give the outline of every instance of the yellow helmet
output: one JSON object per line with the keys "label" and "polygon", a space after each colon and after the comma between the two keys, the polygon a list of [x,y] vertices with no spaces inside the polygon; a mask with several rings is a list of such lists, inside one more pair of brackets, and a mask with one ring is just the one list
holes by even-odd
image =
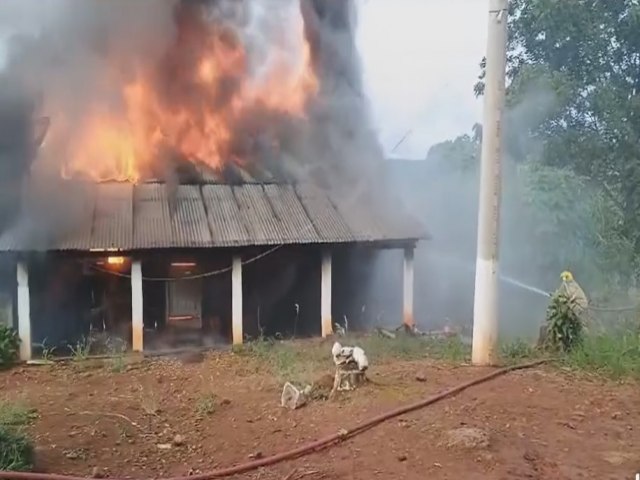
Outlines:
{"label": "yellow helmet", "polygon": [[570,282],[574,280],[574,278],[571,272],[567,271],[563,271],[561,274],[561,279],[565,282]]}

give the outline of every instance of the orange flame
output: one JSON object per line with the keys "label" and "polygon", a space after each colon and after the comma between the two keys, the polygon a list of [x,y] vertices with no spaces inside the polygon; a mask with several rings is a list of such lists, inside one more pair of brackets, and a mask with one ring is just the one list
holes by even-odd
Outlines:
{"label": "orange flame", "polygon": [[[176,45],[167,52],[160,65],[138,65],[133,76],[119,85],[122,105],[97,104],[93,105],[87,120],[70,135],[72,144],[63,171],[65,177],[83,175],[98,181],[112,180],[138,182],[163,152],[171,151],[188,160],[202,162],[219,171],[229,161],[246,161],[233,151],[233,139],[239,122],[257,108],[304,119],[307,102],[318,91],[318,81],[312,69],[310,48],[305,37],[303,20],[300,13],[293,33],[300,55],[295,60],[285,49],[269,52],[269,61],[261,67],[259,76],[251,71],[248,55],[238,36],[228,29],[204,24],[190,25],[187,32],[178,31]],[[196,47],[196,57],[185,63],[182,55],[192,55]]]}

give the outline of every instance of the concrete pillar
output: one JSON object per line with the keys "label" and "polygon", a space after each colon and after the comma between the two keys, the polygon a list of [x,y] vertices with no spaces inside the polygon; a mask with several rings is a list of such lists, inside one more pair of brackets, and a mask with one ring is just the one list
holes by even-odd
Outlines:
{"label": "concrete pillar", "polygon": [[321,274],[321,320],[322,338],[332,335],[333,331],[332,312],[332,256],[330,251],[324,251],[322,255]]}
{"label": "concrete pillar", "polygon": [[18,307],[17,311],[18,315],[18,332],[20,339],[20,358],[23,362],[32,359],[32,343],[31,328],[30,305],[29,275],[27,262],[18,262],[17,267],[17,299]]}
{"label": "concrete pillar", "polygon": [[414,247],[404,249],[403,300],[403,322],[405,326],[412,328],[415,326],[414,313]]}
{"label": "concrete pillar", "polygon": [[144,333],[143,310],[143,291],[141,260],[136,260],[132,262],[131,269],[131,283],[132,305],[132,350],[135,352],[143,352]]}
{"label": "concrete pillar", "polygon": [[243,342],[243,296],[242,273],[242,260],[240,255],[235,255],[232,260],[232,329],[233,345],[241,345]]}

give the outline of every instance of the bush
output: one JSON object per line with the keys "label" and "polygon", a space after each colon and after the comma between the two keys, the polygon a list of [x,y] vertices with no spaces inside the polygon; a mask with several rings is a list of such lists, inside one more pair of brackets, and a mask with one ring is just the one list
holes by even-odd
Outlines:
{"label": "bush", "polygon": [[14,329],[4,325],[0,325],[0,368],[6,368],[12,364],[17,360],[19,352],[20,340],[18,334]]}
{"label": "bush", "polygon": [[28,471],[33,468],[34,452],[32,445],[26,436],[8,427],[0,425],[0,471]]}
{"label": "bush", "polygon": [[543,345],[548,348],[558,351],[569,352],[582,343],[584,330],[582,322],[577,312],[579,308],[575,299],[562,294],[557,294],[552,297],[551,302],[547,310],[547,314]]}

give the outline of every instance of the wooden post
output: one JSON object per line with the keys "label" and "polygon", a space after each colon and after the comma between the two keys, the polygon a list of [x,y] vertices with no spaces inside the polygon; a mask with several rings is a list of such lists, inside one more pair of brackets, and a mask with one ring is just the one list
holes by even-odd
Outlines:
{"label": "wooden post", "polygon": [[411,329],[415,328],[414,309],[414,247],[404,249],[404,264],[403,287],[403,324]]}
{"label": "wooden post", "polygon": [[141,260],[136,260],[132,262],[131,271],[131,284],[132,306],[132,350],[135,352],[142,352],[144,347],[144,331],[143,308],[143,294],[142,275]]}
{"label": "wooden post", "polygon": [[321,321],[322,337],[325,338],[333,334],[332,309],[332,256],[330,251],[324,251],[322,255],[321,274]]}
{"label": "wooden post", "polygon": [[18,332],[20,340],[20,359],[23,361],[31,360],[32,356],[31,318],[30,315],[30,298],[29,279],[28,264],[23,261],[17,262],[17,299],[18,307],[17,311],[18,317]]}
{"label": "wooden post", "polygon": [[232,327],[233,345],[241,345],[243,342],[243,309],[242,260],[240,255],[234,255],[232,261]]}

